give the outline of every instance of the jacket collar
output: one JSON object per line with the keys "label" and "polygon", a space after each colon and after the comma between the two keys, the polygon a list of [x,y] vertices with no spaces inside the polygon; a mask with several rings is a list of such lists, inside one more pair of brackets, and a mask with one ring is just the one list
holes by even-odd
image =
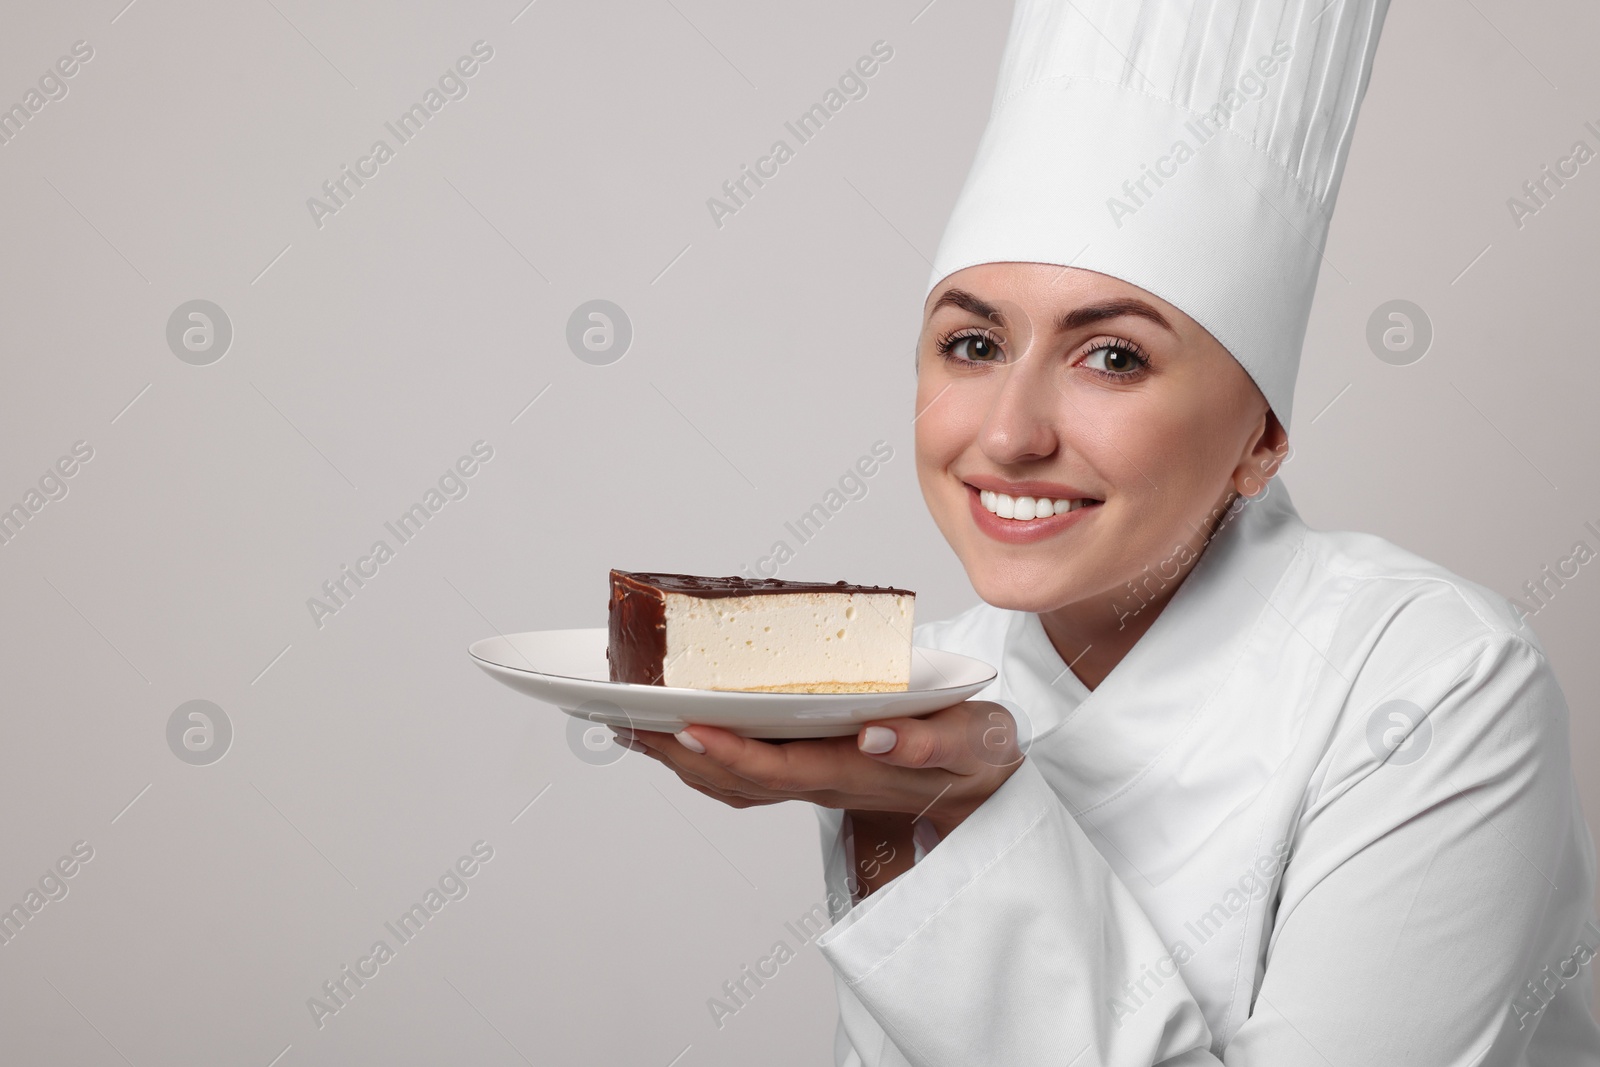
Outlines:
{"label": "jacket collar", "polygon": [[1076,813],[1092,809],[1130,785],[1180,739],[1245,656],[1260,621],[1280,611],[1269,601],[1303,543],[1306,529],[1281,482],[1274,479],[1265,495],[1249,501],[1217,531],[1150,628],[1094,691],[1087,691],[1052,645],[1037,613],[1013,611],[1001,676],[1028,720],[1020,729],[1030,757],[1046,765],[1047,776]]}

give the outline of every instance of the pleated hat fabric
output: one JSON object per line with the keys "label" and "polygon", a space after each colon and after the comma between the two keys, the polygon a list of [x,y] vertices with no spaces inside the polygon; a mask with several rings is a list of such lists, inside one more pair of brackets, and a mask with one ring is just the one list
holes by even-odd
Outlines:
{"label": "pleated hat fabric", "polygon": [[1289,424],[1299,359],[1332,212],[1388,2],[1364,0],[1017,0],[989,121],[936,256],[927,292],[957,270],[985,262],[1041,262],[1089,269],[1127,281],[1177,306],[1207,329],[1250,374],[1285,427]]}

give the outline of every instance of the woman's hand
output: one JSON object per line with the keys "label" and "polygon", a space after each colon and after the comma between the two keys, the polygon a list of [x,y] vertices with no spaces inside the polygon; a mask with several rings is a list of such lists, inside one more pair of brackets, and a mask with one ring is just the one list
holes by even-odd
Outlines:
{"label": "woman's hand", "polygon": [[661,732],[616,730],[618,738],[666,765],[693,789],[738,808],[793,799],[855,811],[897,813],[928,818],[942,839],[1008,779],[1022,759],[1012,715],[1001,705],[987,701],[965,701],[923,717],[887,719],[867,724],[854,736],[801,740],[778,744],[742,737],[720,728],[694,724],[674,735]]}

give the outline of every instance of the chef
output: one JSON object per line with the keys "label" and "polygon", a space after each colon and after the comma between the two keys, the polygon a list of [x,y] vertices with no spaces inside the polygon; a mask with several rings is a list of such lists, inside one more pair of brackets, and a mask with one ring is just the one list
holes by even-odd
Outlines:
{"label": "chef", "polygon": [[675,735],[623,732],[623,742],[666,764],[693,788],[737,807],[799,799],[817,806],[833,926],[816,942],[837,976],[839,1067],[1023,1065],[1600,1065],[1600,1034],[1589,1008],[1600,930],[1594,914],[1595,856],[1571,774],[1567,706],[1537,638],[1502,597],[1373,536],[1309,530],[1276,475],[1288,452],[1296,369],[1334,201],[1387,5],[1383,0],[1017,0],[989,123],[936,257],[918,343],[915,437],[919,480],[929,509],[983,602],[955,618],[916,626],[914,643],[974,655],[999,669],[977,698],[924,718],[875,722],[853,737],[771,745],[696,724]]}

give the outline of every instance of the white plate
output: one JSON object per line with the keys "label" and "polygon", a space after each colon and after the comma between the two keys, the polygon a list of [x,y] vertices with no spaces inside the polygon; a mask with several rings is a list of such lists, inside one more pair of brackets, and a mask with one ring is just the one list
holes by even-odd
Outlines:
{"label": "white plate", "polygon": [[816,694],[710,690],[619,683],[608,681],[607,627],[527,632],[484,639],[471,645],[468,652],[479,666],[502,683],[581,718],[608,725],[674,733],[690,723],[718,726],[750,738],[793,738],[837,736],[855,733],[861,723],[886,718],[927,714],[966,700],[996,677],[996,669],[976,659],[939,649],[914,647],[909,691],[874,693]]}

